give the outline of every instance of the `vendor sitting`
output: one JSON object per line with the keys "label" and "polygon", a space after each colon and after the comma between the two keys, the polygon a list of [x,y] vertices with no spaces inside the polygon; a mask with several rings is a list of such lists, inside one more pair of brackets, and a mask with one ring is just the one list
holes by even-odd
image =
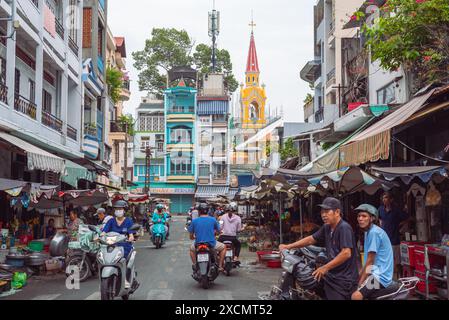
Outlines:
{"label": "vendor sitting", "polygon": [[43,233],[43,238],[46,239],[50,239],[54,237],[56,233],[55,223],[54,219],[49,219],[48,222],[47,226],[44,228]]}

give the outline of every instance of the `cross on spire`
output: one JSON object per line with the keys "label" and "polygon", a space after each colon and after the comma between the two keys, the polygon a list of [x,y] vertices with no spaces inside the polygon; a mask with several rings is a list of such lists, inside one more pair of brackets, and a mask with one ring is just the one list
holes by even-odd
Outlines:
{"label": "cross on spire", "polygon": [[251,27],[251,31],[253,34],[254,28],[256,25],[254,22],[253,11],[251,11],[251,21],[249,25]]}

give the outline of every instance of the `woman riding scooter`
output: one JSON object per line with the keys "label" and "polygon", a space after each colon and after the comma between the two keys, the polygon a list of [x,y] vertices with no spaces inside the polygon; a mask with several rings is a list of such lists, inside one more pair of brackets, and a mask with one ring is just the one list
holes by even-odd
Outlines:
{"label": "woman riding scooter", "polygon": [[167,214],[164,212],[165,206],[162,204],[158,204],[157,203],[155,212],[153,213],[152,220],[153,225],[150,228],[150,234],[152,234],[153,233],[154,225],[159,223],[164,224],[166,235],[168,232],[168,228],[166,225]]}
{"label": "woman riding scooter", "polygon": [[[124,256],[127,257],[133,248],[133,244],[135,231],[130,230],[133,225],[133,222],[131,218],[125,217],[125,210],[127,207],[127,202],[119,199],[113,206],[115,218],[109,220],[106,224],[103,229],[103,233],[115,232],[121,234],[127,234],[129,242],[125,242],[117,245],[124,247]],[[129,288],[130,284],[125,279],[125,287]]]}

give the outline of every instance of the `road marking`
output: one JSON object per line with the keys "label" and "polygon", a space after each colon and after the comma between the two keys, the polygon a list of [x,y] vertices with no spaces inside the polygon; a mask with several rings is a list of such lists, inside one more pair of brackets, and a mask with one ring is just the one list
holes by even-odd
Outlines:
{"label": "road marking", "polygon": [[101,296],[100,292],[98,291],[96,292],[95,292],[84,299],[85,300],[100,300]]}
{"label": "road marking", "polygon": [[32,300],[54,300],[60,296],[62,295],[60,294],[50,294],[46,295],[40,295],[33,298]]}
{"label": "road marking", "polygon": [[221,290],[217,290],[219,291],[212,291],[208,292],[208,300],[234,300],[231,291]]}
{"label": "road marking", "polygon": [[147,300],[171,300],[173,296],[174,290],[172,289],[152,289],[154,290],[150,290],[147,295]]}
{"label": "road marking", "polygon": [[159,284],[158,288],[161,289],[167,289],[168,287],[168,282],[166,281],[160,281]]}

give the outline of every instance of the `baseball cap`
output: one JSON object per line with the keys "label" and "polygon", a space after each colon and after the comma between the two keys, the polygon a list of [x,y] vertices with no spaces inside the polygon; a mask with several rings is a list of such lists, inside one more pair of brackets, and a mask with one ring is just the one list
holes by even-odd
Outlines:
{"label": "baseball cap", "polygon": [[379,215],[378,211],[374,206],[367,204],[363,204],[361,205],[354,210],[357,212],[366,212],[373,216],[378,217]]}
{"label": "baseball cap", "polygon": [[335,198],[329,197],[325,199],[322,204],[321,204],[317,206],[323,208],[321,209],[330,210],[334,210],[338,209],[342,210],[342,206],[340,200],[339,200]]}

